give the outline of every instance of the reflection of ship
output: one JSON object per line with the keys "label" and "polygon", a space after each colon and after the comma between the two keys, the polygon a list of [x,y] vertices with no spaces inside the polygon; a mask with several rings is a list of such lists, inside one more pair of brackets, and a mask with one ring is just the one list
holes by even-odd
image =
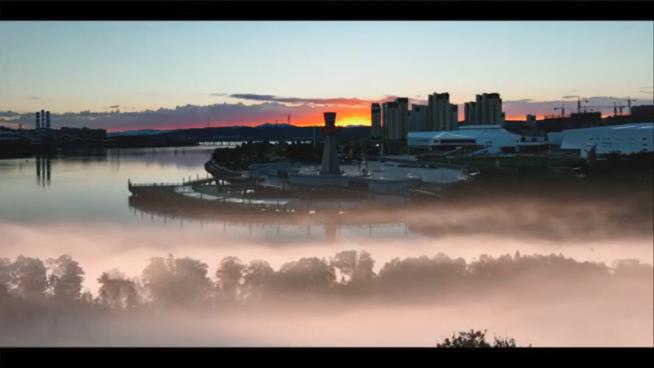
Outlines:
{"label": "reflection of ship", "polygon": [[408,232],[408,227],[393,216],[384,216],[380,217],[378,212],[365,212],[336,210],[317,213],[313,210],[305,211],[291,211],[263,210],[255,211],[242,207],[210,206],[204,201],[181,200],[177,197],[156,198],[145,196],[129,196],[129,205],[139,216],[149,215],[150,219],[159,218],[165,223],[179,222],[182,227],[188,221],[199,223],[202,227],[206,224],[223,224],[223,230],[229,225],[234,225],[242,228],[247,227],[252,235],[253,229],[266,229],[274,231],[267,238],[272,241],[276,238],[286,238],[290,236],[301,239],[314,236],[323,232],[325,240],[330,241],[336,240],[344,229],[350,233],[358,233],[360,237],[372,237],[379,236],[388,237],[390,231],[397,236],[406,236]]}

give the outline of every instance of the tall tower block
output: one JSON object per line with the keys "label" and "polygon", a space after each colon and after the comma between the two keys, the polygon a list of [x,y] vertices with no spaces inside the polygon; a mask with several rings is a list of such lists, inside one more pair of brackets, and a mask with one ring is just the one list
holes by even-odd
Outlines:
{"label": "tall tower block", "polygon": [[372,138],[381,138],[382,134],[381,133],[381,109],[379,103],[373,103],[371,106],[371,134],[370,134]]}
{"label": "tall tower block", "polygon": [[323,175],[340,174],[340,169],[338,164],[337,151],[336,138],[335,136],[339,129],[335,125],[336,112],[325,112],[324,115],[325,126],[322,131],[325,135],[325,142],[322,157],[322,164],[320,174]]}

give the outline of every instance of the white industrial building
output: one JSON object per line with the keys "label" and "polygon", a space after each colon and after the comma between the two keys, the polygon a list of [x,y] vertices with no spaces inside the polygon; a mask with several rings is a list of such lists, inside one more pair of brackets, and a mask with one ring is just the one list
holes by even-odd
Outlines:
{"label": "white industrial building", "polygon": [[639,123],[564,130],[560,132],[547,133],[547,137],[524,137],[510,132],[498,125],[482,125],[462,126],[457,130],[452,131],[418,132],[409,132],[407,136],[407,143],[410,148],[447,151],[459,148],[466,148],[473,155],[487,155],[525,151],[532,147],[541,149],[548,145],[567,150],[579,150],[581,157],[586,157],[588,152],[594,147],[597,155],[603,155],[615,152],[626,154],[654,151],[654,123]]}
{"label": "white industrial building", "polygon": [[643,152],[650,152],[654,151],[654,123],[639,123],[635,124],[628,124],[564,130],[561,133],[561,149],[570,149],[579,150],[582,157],[586,157],[587,154],[594,146],[596,155],[603,155],[615,152],[623,154],[629,154]]}
{"label": "white industrial building", "polygon": [[510,132],[498,125],[473,125],[469,126],[461,126],[456,130],[445,131],[409,132],[407,136],[407,142],[409,147],[414,148],[419,148],[431,150],[442,150],[446,151],[460,147],[467,147],[471,149],[476,149],[475,153],[482,154],[493,154],[505,152],[515,152],[522,141],[522,136]]}

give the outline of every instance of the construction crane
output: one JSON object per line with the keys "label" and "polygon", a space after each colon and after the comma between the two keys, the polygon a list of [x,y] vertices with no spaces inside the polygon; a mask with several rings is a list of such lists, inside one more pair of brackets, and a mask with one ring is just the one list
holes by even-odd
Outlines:
{"label": "construction crane", "polygon": [[[587,112],[587,109],[591,109],[592,112],[594,108],[598,110],[607,109],[613,109],[614,116],[623,115],[623,109],[627,108],[630,115],[631,111],[631,102],[637,102],[629,97],[626,100],[626,106],[623,104],[618,104],[617,101],[613,103],[613,106],[598,106],[582,105],[582,103],[589,103],[589,99],[582,98],[579,96],[568,96],[571,97],[575,97],[578,99],[577,104],[577,113],[581,113],[583,108],[583,113]],[[563,104],[559,107],[554,108],[554,110],[561,110],[561,117],[564,117],[565,113],[565,109]]]}
{"label": "construction crane", "polygon": [[625,101],[627,102],[626,107],[624,104],[620,104],[619,105],[617,101],[614,101],[613,106],[585,106],[585,108],[590,108],[591,110],[596,109],[600,110],[605,109],[613,109],[614,116],[618,116],[623,114],[623,109],[628,107],[629,113],[630,115],[631,111],[631,103],[636,101],[629,98]]}
{"label": "construction crane", "polygon": [[565,117],[565,108],[564,104],[560,104],[562,105],[559,107],[555,107],[554,110],[560,110],[561,112],[561,113],[560,117],[563,118]]}
{"label": "construction crane", "polygon": [[576,97],[577,99],[577,113],[581,113],[582,101],[585,103],[586,103],[590,102],[586,99],[579,96],[567,96],[564,98],[571,98]]}
{"label": "construction crane", "polygon": [[629,114],[631,114],[631,104],[632,102],[636,102],[636,100],[632,100],[629,95],[626,101],[627,102],[627,106],[629,110]]}
{"label": "construction crane", "polygon": [[[581,105],[582,101],[585,103],[589,103],[589,100],[585,99],[582,100],[578,95],[577,97],[578,98],[577,107],[577,112],[580,113],[581,111]],[[586,110],[586,105],[584,108],[584,113]]]}
{"label": "construction crane", "polygon": [[[583,100],[580,96],[566,96],[566,98],[571,98],[576,97],[577,99],[577,113],[581,113],[582,102],[587,103],[590,101],[584,98]],[[565,107],[562,103],[560,107],[555,107],[554,110],[560,110],[561,112],[561,118],[565,117]],[[587,107],[585,105],[584,109],[584,113]]]}

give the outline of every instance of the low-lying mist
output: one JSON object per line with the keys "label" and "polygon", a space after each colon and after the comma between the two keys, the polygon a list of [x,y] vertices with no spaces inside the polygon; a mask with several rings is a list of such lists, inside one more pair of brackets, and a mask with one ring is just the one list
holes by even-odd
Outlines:
{"label": "low-lying mist", "polygon": [[62,218],[57,221],[12,222],[0,208],[0,326],[0,346],[431,346],[457,330],[486,329],[492,334],[516,338],[518,345],[549,346],[653,346],[653,276],[652,190],[632,195],[575,197],[465,196],[445,198],[437,204],[396,210],[347,210],[340,214],[286,215],[187,210],[159,203],[135,205],[120,221]]}
{"label": "low-lying mist", "polygon": [[[652,346],[653,267],[635,260],[617,260],[611,264],[575,260],[561,255],[527,255],[518,253],[496,257],[483,255],[473,262],[444,255],[395,258],[375,268],[375,260],[366,251],[341,251],[329,257],[304,257],[286,262],[274,269],[266,260],[242,261],[235,257],[224,257],[214,270],[201,260],[188,257],[152,257],[138,276],[129,277],[116,268],[97,275],[87,275],[79,263],[67,255],[45,260],[23,256],[0,260],[0,344],[4,346],[215,346],[430,345],[454,331],[476,328],[488,329],[492,333],[514,337],[519,343],[537,346]],[[97,292],[84,291],[82,285],[84,277],[95,278],[100,286]]]}

